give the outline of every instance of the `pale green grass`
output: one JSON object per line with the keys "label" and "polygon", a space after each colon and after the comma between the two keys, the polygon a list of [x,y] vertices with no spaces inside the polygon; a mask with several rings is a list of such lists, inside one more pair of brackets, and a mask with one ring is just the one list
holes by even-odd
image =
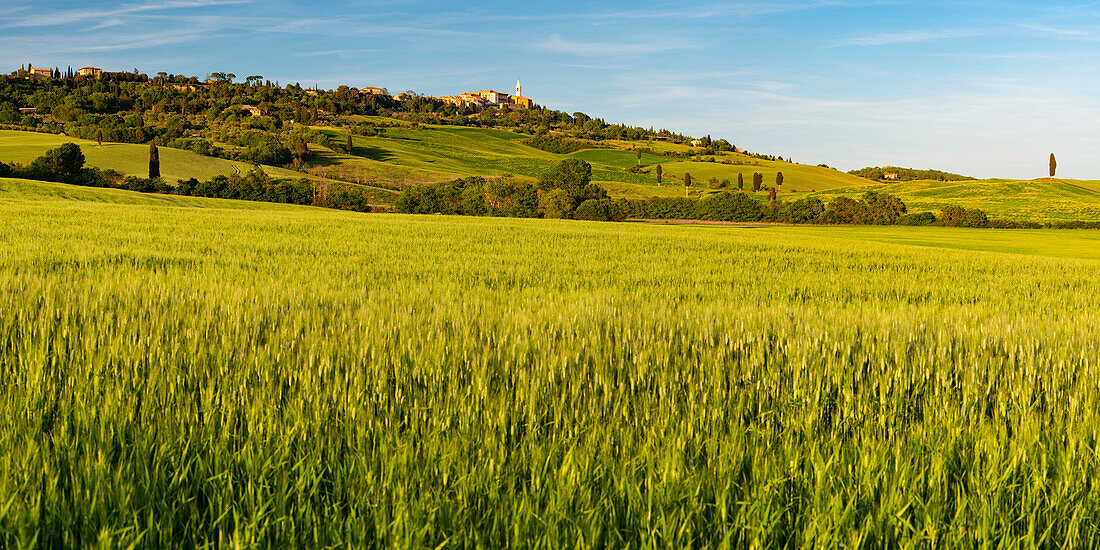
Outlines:
{"label": "pale green grass", "polygon": [[836,195],[855,196],[869,190],[891,193],[903,199],[912,211],[940,211],[946,206],[960,206],[985,210],[993,217],[1042,222],[1065,220],[1100,220],[1100,181],[1062,180],[1043,179],[1027,181],[995,179],[987,180],[953,182],[921,181],[878,184],[838,188],[820,194],[824,200]]}
{"label": "pale green grass", "polygon": [[1100,321],[1099,265],[1095,233],[1064,231],[1025,233],[924,228],[703,227],[430,216],[363,215],[303,208],[242,210],[46,199],[11,192],[0,211],[0,465],[0,547],[529,547],[533,548],[1090,547],[1100,544],[1100,503],[1091,490],[1100,471]]}
{"label": "pale green grass", "polygon": [[749,165],[727,165],[719,163],[689,161],[669,162],[663,163],[664,175],[682,179],[685,173],[690,173],[695,181],[704,184],[712,177],[730,180],[735,188],[738,174],[743,174],[746,190],[751,189],[753,173],[763,173],[765,186],[774,186],[777,172],[782,172],[784,176],[783,191],[789,193],[805,193],[813,191],[819,192],[836,188],[869,185],[874,184],[868,180],[835,170],[780,161],[760,160],[738,155],[716,157],[737,162],[749,163]]}

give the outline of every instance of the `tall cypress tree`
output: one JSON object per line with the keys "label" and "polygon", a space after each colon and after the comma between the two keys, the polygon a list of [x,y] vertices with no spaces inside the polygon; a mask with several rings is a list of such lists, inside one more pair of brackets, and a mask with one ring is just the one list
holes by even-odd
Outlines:
{"label": "tall cypress tree", "polygon": [[1054,178],[1055,176],[1057,165],[1056,159],[1054,153],[1051,152],[1049,162],[1049,177]]}
{"label": "tall cypress tree", "polygon": [[159,152],[155,143],[150,143],[149,158],[149,178],[153,179],[161,177],[160,168]]}
{"label": "tall cypress tree", "polygon": [[352,135],[349,133],[347,136],[346,146],[346,150],[349,155],[352,154],[353,148],[353,142]]}
{"label": "tall cypress tree", "polygon": [[738,189],[739,191],[743,191],[744,185],[744,180],[743,173],[738,173],[737,183]]}
{"label": "tall cypress tree", "polygon": [[660,164],[656,166],[656,174],[658,186],[662,184],[663,168]]}

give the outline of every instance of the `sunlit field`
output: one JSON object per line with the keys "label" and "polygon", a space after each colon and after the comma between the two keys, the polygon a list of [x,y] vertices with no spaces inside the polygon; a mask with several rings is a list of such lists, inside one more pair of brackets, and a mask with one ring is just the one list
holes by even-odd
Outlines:
{"label": "sunlit field", "polygon": [[1092,232],[883,227],[710,227],[364,214],[205,199],[171,203],[134,193],[88,189],[68,196],[55,185],[0,181],[0,547],[89,547],[589,547],[1092,546],[1100,542],[1100,501],[1092,492],[1100,467],[1100,241]]}

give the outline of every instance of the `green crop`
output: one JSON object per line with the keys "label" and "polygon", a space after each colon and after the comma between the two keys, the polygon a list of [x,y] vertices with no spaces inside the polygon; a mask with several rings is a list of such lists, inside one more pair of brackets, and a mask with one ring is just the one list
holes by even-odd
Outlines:
{"label": "green crop", "polygon": [[[198,201],[195,206],[97,203],[0,192],[0,547],[62,546],[429,547],[673,547],[1092,546],[1099,542],[1100,505],[1091,485],[1100,473],[1100,263],[1095,240],[1081,232],[1003,232],[933,228],[748,228],[655,226],[535,220],[365,215],[305,208],[235,209],[232,202]],[[899,244],[897,240],[967,243],[980,236],[984,248],[1013,250],[1014,241],[1049,242],[1067,258]]]}

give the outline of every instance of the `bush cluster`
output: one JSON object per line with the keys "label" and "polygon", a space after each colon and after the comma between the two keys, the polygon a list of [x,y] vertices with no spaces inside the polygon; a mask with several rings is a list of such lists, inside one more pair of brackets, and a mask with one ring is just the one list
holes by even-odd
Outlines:
{"label": "bush cluster", "polygon": [[508,179],[487,180],[480,177],[459,179],[435,185],[415,185],[405,188],[396,201],[395,211],[402,213],[425,214],[447,214],[481,216],[571,218],[612,221],[624,219],[624,213],[616,209],[603,188],[591,183],[591,164],[575,159],[567,159],[541,175],[537,185]]}
{"label": "bush cluster", "polygon": [[523,141],[523,143],[531,147],[544,151],[556,154],[570,154],[585,149],[599,148],[602,146],[591,141],[545,135],[540,135]]}

